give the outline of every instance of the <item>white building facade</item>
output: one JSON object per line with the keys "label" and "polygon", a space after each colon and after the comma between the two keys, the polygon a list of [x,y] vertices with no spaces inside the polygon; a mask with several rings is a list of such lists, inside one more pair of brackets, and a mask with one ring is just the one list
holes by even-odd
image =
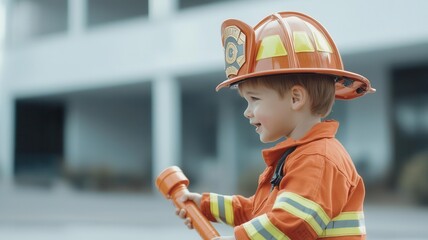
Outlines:
{"label": "white building facade", "polygon": [[[414,130],[426,137],[428,116],[416,114],[411,102],[397,101],[402,95],[397,87],[415,68],[425,73],[428,60],[428,28],[424,27],[428,20],[428,2],[420,0],[342,1],[338,0],[274,1],[120,0],[6,0],[6,38],[1,69],[0,109],[0,180],[3,186],[13,186],[19,177],[38,176],[52,178],[79,175],[86,171],[95,174],[113,176],[130,182],[134,179],[148,189],[153,188],[153,180],[162,169],[175,164],[182,167],[192,182],[213,191],[232,192],[246,185],[246,179],[252,179],[263,164],[259,151],[264,147],[243,116],[244,103],[234,91],[224,90],[216,94],[214,87],[225,78],[223,54],[220,36],[220,25],[225,19],[236,18],[253,25],[269,14],[280,11],[298,11],[313,16],[328,29],[340,50],[347,70],[362,74],[371,81],[378,92],[353,101],[336,103],[332,116],[342,122],[338,136],[349,152],[368,183],[386,179],[392,174],[397,173],[405,158],[424,147],[407,152],[396,148],[408,148],[396,139],[401,136],[396,129],[414,120],[420,122]],[[426,96],[423,90],[417,96]],[[398,111],[394,103],[402,107]],[[418,87],[428,90],[423,84]]]}

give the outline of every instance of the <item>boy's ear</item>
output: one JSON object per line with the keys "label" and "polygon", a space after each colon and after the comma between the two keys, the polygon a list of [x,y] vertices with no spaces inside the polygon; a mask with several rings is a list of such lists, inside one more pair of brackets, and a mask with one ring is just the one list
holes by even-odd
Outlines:
{"label": "boy's ear", "polygon": [[296,85],[291,88],[290,92],[292,104],[292,109],[294,110],[298,110],[302,109],[305,104],[307,100],[308,96],[306,89],[301,86],[297,85]]}

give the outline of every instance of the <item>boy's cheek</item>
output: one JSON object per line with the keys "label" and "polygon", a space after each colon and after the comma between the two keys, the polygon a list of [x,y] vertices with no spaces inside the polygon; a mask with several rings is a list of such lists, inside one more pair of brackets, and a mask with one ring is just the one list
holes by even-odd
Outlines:
{"label": "boy's cheek", "polygon": [[269,124],[269,117],[266,116],[262,114],[259,114],[257,117],[258,122],[263,126],[261,127],[264,127]]}

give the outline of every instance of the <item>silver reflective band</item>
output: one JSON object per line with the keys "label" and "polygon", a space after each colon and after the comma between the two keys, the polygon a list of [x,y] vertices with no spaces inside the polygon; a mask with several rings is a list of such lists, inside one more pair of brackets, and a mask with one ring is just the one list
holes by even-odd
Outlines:
{"label": "silver reflective band", "polygon": [[363,220],[340,220],[338,221],[332,221],[327,225],[326,229],[340,228],[344,228],[359,227],[363,225],[365,225],[364,224]]}
{"label": "silver reflective band", "polygon": [[260,219],[255,219],[255,220],[251,222],[254,227],[260,235],[261,235],[266,239],[276,239],[275,236],[274,236],[267,231],[263,226],[259,220]]}
{"label": "silver reflective band", "polygon": [[324,223],[324,222],[317,212],[315,210],[308,208],[293,200],[285,197],[278,199],[278,202],[284,202],[288,203],[294,207],[307,214],[313,217],[313,218],[317,223],[320,227],[321,229],[325,229],[327,227],[327,223]]}
{"label": "silver reflective band", "polygon": [[285,211],[296,217],[301,219],[311,226],[311,227],[319,237],[349,236],[354,235],[365,235],[365,228],[364,215],[362,211],[347,212],[343,212],[331,219],[320,205],[313,201],[291,192],[284,192],[279,194],[274,205],[274,209],[280,209]]}
{"label": "silver reflective band", "polygon": [[218,205],[219,217],[225,224],[226,222],[226,216],[224,202],[224,197],[222,195],[218,195]]}

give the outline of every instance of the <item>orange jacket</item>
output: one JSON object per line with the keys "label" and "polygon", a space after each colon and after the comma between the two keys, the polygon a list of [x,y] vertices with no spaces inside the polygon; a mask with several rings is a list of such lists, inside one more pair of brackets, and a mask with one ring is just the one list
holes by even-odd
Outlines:
{"label": "orange jacket", "polygon": [[[255,194],[249,198],[237,195],[227,196],[210,193],[204,193],[202,197],[201,208],[204,215],[211,221],[221,221],[233,226],[236,239],[322,239],[348,240],[365,239],[365,229],[363,209],[363,204],[365,192],[363,180],[358,174],[348,153],[335,137],[336,132],[339,124],[334,121],[327,121],[315,125],[301,140],[288,139],[269,149],[263,150],[262,154],[267,166],[259,178],[258,187]],[[279,186],[271,190],[270,180],[278,162],[284,151],[293,146],[297,146],[296,150],[287,157],[284,167],[284,177]]]}

